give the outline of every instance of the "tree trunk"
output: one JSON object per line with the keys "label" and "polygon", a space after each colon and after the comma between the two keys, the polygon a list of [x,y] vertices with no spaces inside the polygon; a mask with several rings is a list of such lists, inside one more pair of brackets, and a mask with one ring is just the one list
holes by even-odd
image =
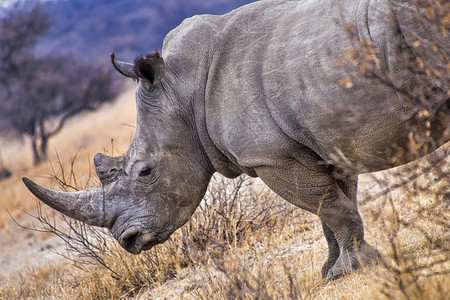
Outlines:
{"label": "tree trunk", "polygon": [[39,154],[38,145],[38,141],[39,139],[35,136],[33,136],[32,139],[31,143],[33,156],[33,163],[35,166],[42,162],[43,160],[43,159],[40,153]]}
{"label": "tree trunk", "polygon": [[41,137],[41,161],[46,161],[48,158],[48,142],[49,136],[45,135]]}

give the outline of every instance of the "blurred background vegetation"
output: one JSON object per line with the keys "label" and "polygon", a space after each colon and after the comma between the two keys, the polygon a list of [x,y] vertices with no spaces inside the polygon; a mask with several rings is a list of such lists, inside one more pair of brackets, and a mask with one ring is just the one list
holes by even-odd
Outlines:
{"label": "blurred background vegetation", "polygon": [[25,136],[30,139],[34,166],[48,159],[48,140],[61,130],[68,119],[84,111],[95,110],[103,103],[112,101],[121,90],[121,78],[112,72],[109,62],[109,54],[112,50],[123,60],[131,61],[137,56],[162,47],[162,41],[167,33],[181,23],[182,20],[195,14],[210,13],[220,14],[252,1],[246,0],[226,1],[222,0],[206,1],[196,0],[192,1],[170,0],[163,1],[147,0],[92,1],[88,0],[52,1],[18,0],[18,1],[0,1],[0,139],[0,179],[9,177],[11,173],[1,158],[1,148],[10,141],[14,141]]}

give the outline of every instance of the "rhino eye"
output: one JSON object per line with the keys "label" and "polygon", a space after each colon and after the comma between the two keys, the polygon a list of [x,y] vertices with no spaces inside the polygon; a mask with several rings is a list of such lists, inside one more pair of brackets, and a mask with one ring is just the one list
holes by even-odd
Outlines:
{"label": "rhino eye", "polygon": [[146,167],[139,172],[139,176],[143,177],[146,176],[150,175],[152,169],[150,167]]}

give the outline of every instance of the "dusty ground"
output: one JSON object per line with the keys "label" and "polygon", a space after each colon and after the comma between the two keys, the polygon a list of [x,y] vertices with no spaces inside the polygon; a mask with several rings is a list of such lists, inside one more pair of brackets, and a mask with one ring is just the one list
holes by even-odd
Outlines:
{"label": "dusty ground", "polygon": [[[0,237],[2,241],[2,246],[0,249],[0,282],[6,279],[14,272],[35,268],[44,265],[49,264],[62,263],[62,257],[56,254],[55,251],[62,252],[64,251],[64,244],[57,237],[18,228],[14,230],[15,224],[9,223],[8,226],[14,232],[10,234],[2,234]],[[17,220],[25,223],[29,223],[27,216],[20,216]]]}

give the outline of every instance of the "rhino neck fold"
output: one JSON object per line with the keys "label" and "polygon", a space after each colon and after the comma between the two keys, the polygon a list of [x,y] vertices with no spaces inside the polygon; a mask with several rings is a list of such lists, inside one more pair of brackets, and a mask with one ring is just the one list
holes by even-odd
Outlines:
{"label": "rhino neck fold", "polygon": [[216,146],[211,139],[206,125],[205,105],[204,101],[205,101],[204,97],[195,97],[193,104],[193,109],[194,115],[195,125],[199,140],[211,167],[215,171],[229,178],[234,178],[238,176],[243,173],[243,172],[236,167]]}

